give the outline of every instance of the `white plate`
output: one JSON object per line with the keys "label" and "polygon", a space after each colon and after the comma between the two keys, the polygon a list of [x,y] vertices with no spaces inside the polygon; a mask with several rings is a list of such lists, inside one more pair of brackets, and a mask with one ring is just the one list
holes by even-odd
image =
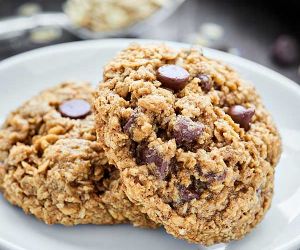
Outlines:
{"label": "white plate", "polygon": [[[235,67],[243,77],[253,82],[262,96],[267,106],[273,115],[283,138],[284,149],[281,160],[276,172],[275,194],[272,207],[261,224],[251,233],[242,240],[225,245],[219,245],[217,249],[236,250],[255,250],[259,249],[270,250],[297,249],[300,245],[300,125],[300,88],[295,83],[280,75],[264,67],[232,55],[204,48],[205,55],[223,60]],[[190,244],[167,235],[163,229],[153,230],[145,230],[134,228],[129,225],[107,226],[94,226],[90,225],[71,227],[67,228],[62,226],[48,226],[37,220],[31,216],[27,216],[19,209],[10,205],[0,195],[0,249],[27,250],[88,250],[92,249],[99,250],[136,249],[167,250],[200,249],[200,246]],[[88,80],[95,84],[101,79],[103,65],[121,49],[128,45],[133,40],[103,40],[95,41],[70,43],[41,49],[16,56],[0,63],[0,118],[3,119],[8,112],[39,91],[64,80]],[[182,47],[187,45],[171,43],[172,47]]]}

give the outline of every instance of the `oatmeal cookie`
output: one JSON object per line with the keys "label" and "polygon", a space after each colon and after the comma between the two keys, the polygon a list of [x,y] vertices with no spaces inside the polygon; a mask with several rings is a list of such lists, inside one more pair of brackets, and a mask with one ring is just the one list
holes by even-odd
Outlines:
{"label": "oatmeal cookie", "polygon": [[261,221],[271,204],[273,188],[274,169],[279,159],[281,151],[281,143],[279,134],[270,116],[253,86],[242,80],[234,70],[218,61],[207,58],[198,49],[184,49],[178,52],[165,45],[141,45],[133,44],[122,52],[105,67],[103,81],[100,85],[95,101],[96,115],[96,128],[99,142],[104,149],[110,163],[115,165],[121,171],[121,178],[126,187],[126,193],[132,202],[142,207],[142,211],[147,213],[152,220],[163,225],[168,232],[176,237],[192,242],[206,245],[240,239]]}
{"label": "oatmeal cookie", "polygon": [[65,12],[74,24],[80,27],[86,28],[95,32],[106,32],[123,29],[133,25],[148,18],[165,5],[170,5],[173,1],[165,0],[141,0],[137,1],[127,0],[88,0],[68,0],[65,5]]}
{"label": "oatmeal cookie", "polygon": [[97,142],[91,103],[94,90],[87,84],[64,83],[58,86],[43,92],[30,100],[9,115],[0,132],[0,180],[1,188],[5,198],[11,203],[20,207],[27,213],[35,216],[48,224],[62,224],[66,225],[85,224],[110,224],[130,222],[137,226],[152,227],[156,226],[147,216],[140,212],[139,208],[128,200],[124,192],[119,177],[119,171],[114,166],[109,165],[102,149]]}

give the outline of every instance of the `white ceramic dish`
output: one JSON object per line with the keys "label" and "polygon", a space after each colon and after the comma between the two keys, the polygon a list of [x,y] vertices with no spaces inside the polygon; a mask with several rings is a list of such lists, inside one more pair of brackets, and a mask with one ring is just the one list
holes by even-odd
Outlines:
{"label": "white ceramic dish", "polygon": [[[241,250],[281,250],[296,249],[300,247],[300,118],[300,87],[286,78],[264,67],[232,55],[204,48],[204,53],[208,56],[220,59],[228,63],[238,70],[243,77],[253,82],[262,96],[266,105],[273,115],[282,135],[284,148],[281,160],[276,172],[275,194],[272,207],[261,224],[241,241],[216,246],[212,249]],[[145,230],[134,228],[129,225],[107,226],[95,226],[89,225],[66,228],[62,226],[48,226],[40,222],[31,216],[27,216],[19,209],[10,205],[0,195],[0,249],[19,250],[90,250],[145,249],[165,250],[202,249],[202,247],[177,240],[166,234],[163,229],[155,230]],[[95,84],[101,79],[101,70],[103,65],[121,49],[128,45],[133,40],[104,40],[100,41],[78,42],[44,48],[16,56],[0,63],[0,119],[3,120],[8,111],[16,107],[24,101],[41,90],[64,80],[88,80]],[[175,43],[169,43],[174,47],[182,47],[187,45]],[[139,40],[140,43],[150,42]]]}

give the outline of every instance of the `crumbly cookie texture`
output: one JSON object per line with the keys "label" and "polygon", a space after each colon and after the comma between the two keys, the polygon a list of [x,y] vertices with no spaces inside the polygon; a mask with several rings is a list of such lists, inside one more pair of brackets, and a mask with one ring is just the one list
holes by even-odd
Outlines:
{"label": "crumbly cookie texture", "polygon": [[176,51],[164,45],[141,45],[133,44],[123,51],[105,67],[103,82],[100,85],[95,101],[96,113],[96,126],[99,142],[103,146],[109,161],[120,169],[122,180],[126,187],[126,193],[132,201],[141,206],[153,221],[163,224],[167,231],[174,236],[192,242],[206,245],[240,239],[261,221],[270,206],[273,192],[274,169],[279,159],[281,151],[281,143],[279,134],[268,112],[263,105],[261,100],[254,87],[243,81],[235,71],[222,63],[203,56],[201,51],[194,49],[187,49]]}
{"label": "crumbly cookie texture", "polygon": [[15,111],[11,113],[0,131],[0,186],[5,198],[11,203],[20,207],[27,213],[35,216],[48,224],[62,224],[66,225],[85,224],[110,224],[130,222],[137,226],[152,227],[157,226],[145,214],[141,213],[138,207],[128,200],[123,190],[124,188],[120,181],[119,172],[114,166],[109,165],[104,152],[97,142],[93,114],[88,108],[91,102],[94,90],[87,84],[83,83],[76,84],[67,82],[43,92],[31,99]]}

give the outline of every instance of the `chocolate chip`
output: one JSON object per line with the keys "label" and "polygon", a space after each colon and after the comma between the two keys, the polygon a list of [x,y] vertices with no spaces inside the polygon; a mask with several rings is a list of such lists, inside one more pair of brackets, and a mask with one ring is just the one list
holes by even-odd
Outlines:
{"label": "chocolate chip", "polygon": [[91,108],[90,104],[86,101],[82,99],[74,99],[66,101],[59,106],[59,112],[60,112],[62,116],[74,119],[82,119],[84,118],[91,113]]}
{"label": "chocolate chip", "polygon": [[171,89],[175,91],[178,91],[184,88],[187,84],[190,76],[188,72],[183,68],[177,65],[164,65],[159,68],[157,72],[157,78],[162,84],[162,86]]}
{"label": "chocolate chip", "polygon": [[180,163],[178,162],[177,161],[175,157],[171,159],[170,162],[170,173],[173,173],[174,174],[178,172],[180,167]]}
{"label": "chocolate chip", "polygon": [[199,199],[201,194],[205,191],[208,187],[206,183],[201,181],[202,180],[197,179],[193,176],[190,177],[191,181],[191,184],[187,187],[180,185],[177,186],[179,193],[180,198],[180,202],[185,202],[189,201],[193,199]]}
{"label": "chocolate chip", "polygon": [[221,181],[225,180],[226,176],[226,171],[224,170],[223,172],[219,173],[210,172],[206,173],[203,173],[201,166],[198,163],[195,167],[196,170],[198,171],[199,175],[205,178],[206,178],[206,182],[207,184],[211,183],[215,181]]}
{"label": "chocolate chip", "polygon": [[164,141],[168,140],[168,133],[165,129],[161,128],[157,128],[156,130],[156,134],[157,138],[160,138]]}
{"label": "chocolate chip", "polygon": [[163,180],[167,177],[170,171],[169,162],[167,161],[159,160],[155,162],[155,163],[157,167],[156,172],[159,178]]}
{"label": "chocolate chip", "polygon": [[186,202],[190,201],[194,199],[198,199],[200,198],[200,194],[196,193],[195,190],[191,190],[188,188],[184,186],[180,185],[179,184],[178,189],[181,202]]}
{"label": "chocolate chip", "polygon": [[176,122],[174,126],[174,136],[177,144],[180,145],[194,142],[203,132],[205,126],[201,123],[192,121],[190,118],[179,115],[180,116],[177,116]]}
{"label": "chocolate chip", "polygon": [[205,189],[209,188],[208,187],[207,183],[204,182],[199,180],[194,179],[192,183],[192,186],[196,193],[197,192],[199,194],[203,193]]}
{"label": "chocolate chip", "polygon": [[240,126],[246,130],[249,130],[250,128],[250,123],[251,119],[255,113],[255,112],[254,108],[250,108],[246,109],[244,106],[238,105],[234,105],[229,108],[228,113],[230,115],[234,122],[235,122],[241,125]]}
{"label": "chocolate chip", "polygon": [[138,111],[136,110],[134,111],[133,112],[128,120],[123,127],[123,131],[127,134],[130,134],[130,129],[131,131],[132,126],[135,122],[138,116]]}
{"label": "chocolate chip", "polygon": [[157,166],[156,171],[157,176],[161,179],[165,179],[168,174],[169,174],[170,170],[170,162],[163,159],[157,150],[150,148],[145,144],[139,144],[137,148],[137,163],[140,164],[149,164],[153,163]]}
{"label": "chocolate chip", "polygon": [[272,47],[271,53],[272,57],[272,58],[275,62],[275,63],[279,64],[283,66],[288,66],[296,64],[299,60],[300,50],[298,41],[293,37],[288,35],[280,35],[275,41]]}
{"label": "chocolate chip", "polygon": [[226,173],[225,171],[221,173],[212,173],[212,172],[202,175],[209,180],[208,181],[208,182],[221,181],[223,181],[226,177]]}
{"label": "chocolate chip", "polygon": [[172,175],[178,174],[176,173],[179,171],[180,167],[181,164],[182,166],[182,163],[177,162],[176,157],[173,157],[170,161],[169,165],[169,169],[168,173],[169,172],[165,179],[166,181],[170,181],[172,177]]}
{"label": "chocolate chip", "polygon": [[199,83],[201,87],[204,92],[209,92],[212,86],[212,80],[210,76],[205,74],[200,74],[197,76],[200,80],[200,83]]}

